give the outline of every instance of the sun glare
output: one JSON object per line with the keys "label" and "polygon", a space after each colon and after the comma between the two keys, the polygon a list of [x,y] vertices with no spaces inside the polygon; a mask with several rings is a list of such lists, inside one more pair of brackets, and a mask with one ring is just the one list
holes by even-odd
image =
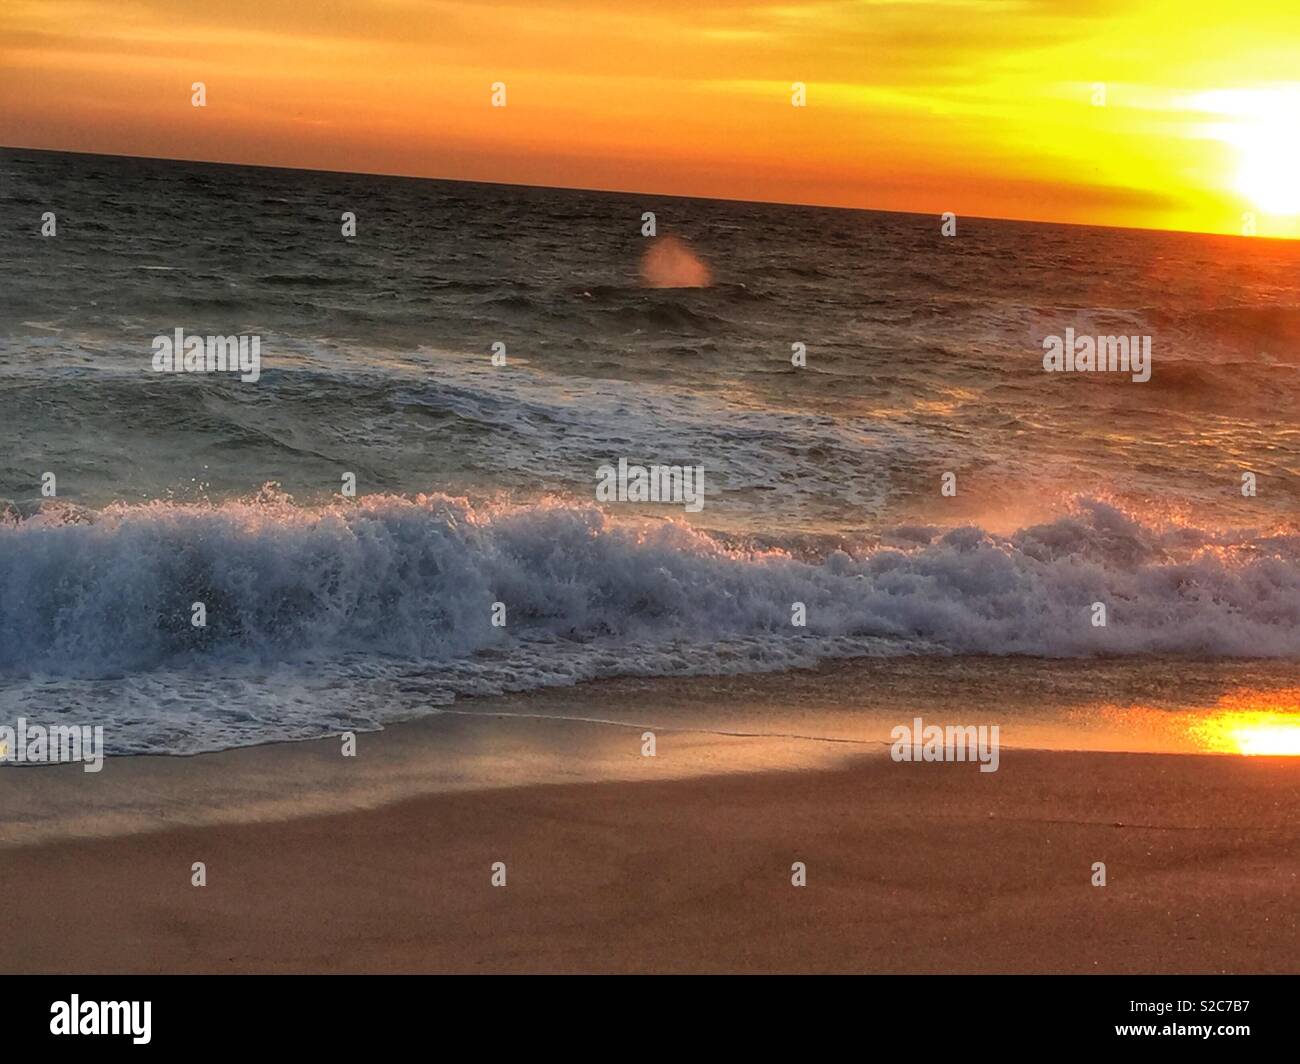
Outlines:
{"label": "sun glare", "polygon": [[1194,730],[1197,740],[1212,752],[1238,753],[1248,755],[1300,756],[1300,720],[1297,716],[1268,712],[1228,712],[1212,716],[1198,723]]}
{"label": "sun glare", "polygon": [[1275,215],[1291,216],[1300,215],[1300,87],[1287,86],[1262,89],[1224,90],[1200,94],[1194,102],[1198,108],[1223,117],[1213,128],[1213,136],[1231,145],[1237,153],[1238,164],[1233,185],[1236,191],[1261,211]]}
{"label": "sun glare", "polygon": [[1279,114],[1262,119],[1248,129],[1242,143],[1242,157],[1236,183],[1237,190],[1262,210],[1273,214],[1292,215],[1300,214],[1300,127],[1295,112]]}

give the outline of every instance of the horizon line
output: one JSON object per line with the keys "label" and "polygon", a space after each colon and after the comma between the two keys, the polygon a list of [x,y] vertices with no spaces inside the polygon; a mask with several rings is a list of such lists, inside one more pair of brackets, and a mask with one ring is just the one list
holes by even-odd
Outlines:
{"label": "horizon line", "polygon": [[[814,210],[840,211],[942,218],[944,212],[888,209],[812,203],[789,200],[753,200],[736,197],[702,196],[644,190],[477,180],[385,171],[357,170],[336,170],[313,167],[237,162],[225,160],[125,154],[6,144],[0,144],[0,151],[24,151],[153,162],[168,162],[347,176],[374,177],[496,187],[633,196],[642,196],[707,202],[792,207]],[[1100,223],[1072,222],[1042,218],[992,216],[951,212],[959,219],[1131,232],[1172,234],[1251,241],[1296,241],[1300,237],[1248,235],[1205,230],[1113,225]]]}

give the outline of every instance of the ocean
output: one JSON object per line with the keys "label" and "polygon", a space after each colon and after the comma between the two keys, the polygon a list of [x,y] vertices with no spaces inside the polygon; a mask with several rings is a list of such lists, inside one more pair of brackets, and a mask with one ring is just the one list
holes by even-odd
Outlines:
{"label": "ocean", "polygon": [[[103,725],[109,753],[186,753],[383,727],[464,699],[606,678],[778,672],[851,657],[990,655],[1051,658],[1300,659],[1300,376],[1300,243],[962,218],[946,237],[939,217],[1,149],[0,154],[0,718]],[[598,499],[598,469],[620,461],[703,467],[703,508]],[[1067,333],[1150,338],[1150,380],[1119,372],[1044,372],[1044,338]],[[153,344],[174,333],[259,337],[260,375],[156,372]],[[685,246],[699,287],[649,287],[642,260],[665,236]]]}

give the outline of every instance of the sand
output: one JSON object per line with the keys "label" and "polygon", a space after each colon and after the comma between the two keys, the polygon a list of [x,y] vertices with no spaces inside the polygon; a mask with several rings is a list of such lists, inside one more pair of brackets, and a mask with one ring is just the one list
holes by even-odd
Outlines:
{"label": "sand", "polygon": [[[178,758],[114,758],[99,775],[69,767],[0,770],[0,893],[6,913],[0,963],[3,972],[1299,972],[1300,758],[1004,748],[995,774],[971,764],[896,764],[879,738],[881,721],[923,702],[929,714],[982,704],[981,676],[1000,675],[1005,697],[1007,665],[965,663],[929,689],[907,664],[835,666],[805,674],[692,681],[630,681],[466,703],[465,709],[358,737],[358,757],[341,758],[338,738]],[[1068,669],[1052,666],[1055,700],[1069,708]],[[1011,679],[1030,701],[1044,698],[1029,672]],[[1123,680],[1097,666],[1078,674],[1090,685]],[[871,688],[875,716],[845,696]],[[656,757],[642,757],[643,730],[656,728]],[[207,886],[191,885],[193,863],[205,863]],[[805,864],[807,886],[791,885],[793,863]],[[1093,886],[1093,862],[1106,863],[1106,886]],[[505,863],[505,886],[492,885],[494,862]]]}

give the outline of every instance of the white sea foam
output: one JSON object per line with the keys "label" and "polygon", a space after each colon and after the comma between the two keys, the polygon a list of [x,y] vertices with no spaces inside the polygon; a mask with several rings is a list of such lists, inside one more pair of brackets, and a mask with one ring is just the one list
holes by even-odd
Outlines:
{"label": "white sea foam", "polygon": [[[596,507],[562,502],[478,507],[446,496],[373,498],[311,509],[265,494],[258,499],[210,505],[149,504],[92,511],[51,508],[0,528],[0,712],[43,717],[72,709],[105,723],[109,750],[187,751],[377,725],[467,695],[519,690],[613,675],[688,675],[785,669],[850,655],[965,652],[1065,656],[1156,653],[1292,657],[1300,655],[1300,537],[1145,524],[1104,503],[1087,501],[1053,522],[999,537],[976,528],[906,530],[906,547],[834,552],[813,561],[777,549],[743,550],[679,523],[615,522]],[[207,604],[207,628],[189,624],[194,600]],[[1091,603],[1107,603],[1108,626],[1093,627]],[[807,627],[790,624],[794,602],[806,603]],[[492,627],[491,606],[506,603],[507,625]]]}

